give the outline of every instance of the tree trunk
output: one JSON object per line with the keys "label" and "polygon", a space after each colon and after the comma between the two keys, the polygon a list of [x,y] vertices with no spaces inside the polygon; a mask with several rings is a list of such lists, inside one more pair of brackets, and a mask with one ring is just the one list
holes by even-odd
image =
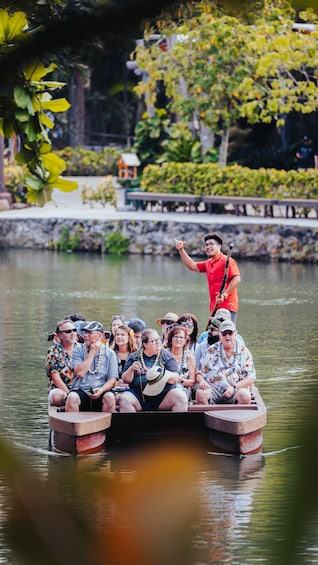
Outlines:
{"label": "tree trunk", "polygon": [[219,166],[224,167],[227,165],[228,150],[229,140],[229,128],[224,128],[221,140],[219,156]]}
{"label": "tree trunk", "polygon": [[200,123],[200,136],[201,150],[201,154],[202,160],[208,151],[214,147],[215,139],[215,135],[210,128],[206,126],[201,122]]}
{"label": "tree trunk", "polygon": [[68,112],[69,136],[69,143],[71,147],[82,146],[84,145],[85,117],[85,94],[82,76],[79,70],[75,69],[71,76],[69,86],[69,100],[71,107]]}

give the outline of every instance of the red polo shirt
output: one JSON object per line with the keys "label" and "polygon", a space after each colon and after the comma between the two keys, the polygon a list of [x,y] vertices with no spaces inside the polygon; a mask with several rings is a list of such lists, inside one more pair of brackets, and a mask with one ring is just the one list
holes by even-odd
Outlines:
{"label": "red polo shirt", "polygon": [[[227,256],[220,252],[215,258],[209,258],[208,260],[201,262],[197,262],[196,264],[200,272],[206,272],[210,297],[210,312],[212,312],[215,306],[216,297],[220,290],[224,275]],[[237,288],[225,300],[218,305],[218,308],[224,308],[236,312],[238,311],[238,299]],[[231,257],[229,262],[228,277],[224,290],[226,293],[226,289],[229,283],[234,276],[240,276],[239,269],[235,260]]]}

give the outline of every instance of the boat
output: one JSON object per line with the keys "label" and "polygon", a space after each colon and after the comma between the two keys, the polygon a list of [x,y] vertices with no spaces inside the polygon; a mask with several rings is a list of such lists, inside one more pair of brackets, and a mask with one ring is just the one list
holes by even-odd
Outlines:
{"label": "boat", "polygon": [[234,454],[241,456],[260,452],[263,447],[263,429],[266,423],[267,416],[266,407],[255,385],[252,390],[252,402],[248,404],[229,404],[205,405],[189,404],[188,412],[156,411],[145,411],[134,413],[65,412],[63,408],[49,406],[50,445],[53,450],[71,454],[85,454],[98,452],[106,448],[111,450],[120,445],[130,445],[155,438],[166,441],[184,440],[188,442],[193,441],[196,445],[199,441],[217,451]]}

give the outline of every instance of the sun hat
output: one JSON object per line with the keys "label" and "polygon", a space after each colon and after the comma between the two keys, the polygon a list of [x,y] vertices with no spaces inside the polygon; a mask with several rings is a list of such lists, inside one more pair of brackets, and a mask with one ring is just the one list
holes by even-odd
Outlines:
{"label": "sun hat", "polygon": [[221,308],[217,310],[214,315],[214,318],[219,319],[221,318],[226,319],[231,319],[231,314],[229,310],[224,308]]}
{"label": "sun hat", "polygon": [[84,330],[91,332],[93,331],[97,331],[103,333],[104,333],[104,328],[102,324],[100,322],[96,321],[92,321],[90,322],[86,322],[81,329]]}
{"label": "sun hat", "polygon": [[162,367],[156,365],[147,371],[146,375],[147,383],[142,393],[147,396],[156,396],[160,394],[163,390],[168,381],[174,374],[173,372],[166,370]]}
{"label": "sun hat", "polygon": [[162,325],[162,322],[166,320],[173,323],[177,321],[179,317],[176,313],[171,312],[167,312],[164,317],[157,319],[156,322],[157,324]]}
{"label": "sun hat", "polygon": [[236,327],[234,323],[230,320],[227,320],[223,321],[220,327],[220,332],[222,333],[225,331],[229,330],[234,332],[236,331]]}

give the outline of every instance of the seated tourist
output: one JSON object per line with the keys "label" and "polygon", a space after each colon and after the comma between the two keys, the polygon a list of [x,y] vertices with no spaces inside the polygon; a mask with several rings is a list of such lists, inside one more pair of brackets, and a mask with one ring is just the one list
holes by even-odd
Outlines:
{"label": "seated tourist", "polygon": [[120,325],[115,331],[114,338],[114,342],[112,348],[116,355],[118,367],[118,380],[115,386],[121,386],[124,384],[122,380],[122,373],[123,373],[125,364],[130,354],[137,351],[138,347],[135,338],[134,331],[129,327],[125,325]]}
{"label": "seated tourist", "polygon": [[75,377],[71,391],[66,400],[66,411],[72,412],[76,411],[94,411],[113,412],[116,407],[116,402],[115,397],[111,390],[116,384],[118,377],[118,368],[116,354],[103,342],[104,334],[104,329],[101,323],[95,321],[87,322],[83,328],[84,336],[84,343],[76,346],[73,352],[73,361]]}
{"label": "seated tourist", "polygon": [[172,353],[178,364],[178,370],[179,378],[176,386],[184,391],[190,401],[192,395],[192,387],[194,386],[196,369],[194,356],[190,352],[187,346],[188,335],[185,326],[175,325],[168,331],[166,345],[166,349]]}
{"label": "seated tourist", "polygon": [[186,329],[187,334],[188,338],[187,343],[188,348],[193,355],[197,346],[198,328],[198,321],[195,315],[191,313],[185,313],[180,315],[176,323],[183,325]]}
{"label": "seated tourist", "polygon": [[196,377],[197,381],[196,400],[198,404],[217,403],[237,403],[248,404],[251,400],[251,395],[250,388],[253,384],[256,378],[253,360],[251,353],[237,336],[234,323],[230,320],[225,320],[220,327],[220,340],[209,347],[201,360],[201,368]]}
{"label": "seated tourist", "polygon": [[120,395],[119,404],[120,412],[135,412],[143,410],[160,410],[187,411],[188,402],[186,396],[183,391],[176,388],[176,383],[179,378],[177,361],[170,352],[162,348],[162,341],[157,332],[153,329],[145,329],[142,334],[142,346],[138,351],[130,355],[125,365],[124,372],[122,376],[124,383],[129,384],[129,391],[125,391]]}
{"label": "seated tourist", "polygon": [[58,323],[54,335],[54,344],[48,349],[46,357],[46,370],[49,382],[49,391],[48,400],[50,404],[57,406],[61,406],[65,404],[65,400],[73,383],[74,375],[72,357],[73,351],[77,338],[77,331],[73,322],[69,319],[65,319]]}
{"label": "seated tourist", "polygon": [[161,326],[162,335],[161,338],[162,342],[165,342],[166,334],[169,328],[172,324],[176,323],[178,316],[176,313],[172,312],[167,312],[165,316],[156,320],[156,323]]}

